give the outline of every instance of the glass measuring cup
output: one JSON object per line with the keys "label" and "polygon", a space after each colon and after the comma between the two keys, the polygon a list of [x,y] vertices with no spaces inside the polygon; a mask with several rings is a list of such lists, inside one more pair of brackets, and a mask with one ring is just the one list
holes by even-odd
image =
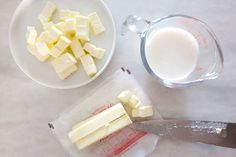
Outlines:
{"label": "glass measuring cup", "polygon": [[[221,48],[213,31],[209,28],[207,24],[193,17],[188,16],[184,15],[171,15],[157,19],[153,21],[149,21],[140,17],[130,15],[123,24],[122,35],[123,35],[129,30],[136,33],[141,38],[141,42],[140,49],[142,61],[148,73],[158,80],[164,85],[171,88],[179,87],[183,87],[197,84],[203,82],[207,80],[211,80],[217,78],[221,72],[223,68],[223,56]],[[167,27],[173,27],[180,28],[190,33],[194,36],[198,43],[199,49],[197,64],[194,70],[186,77],[182,79],[178,80],[172,80],[164,79],[155,74],[148,62],[146,57],[147,45],[148,41],[150,40],[150,36],[156,31]]]}

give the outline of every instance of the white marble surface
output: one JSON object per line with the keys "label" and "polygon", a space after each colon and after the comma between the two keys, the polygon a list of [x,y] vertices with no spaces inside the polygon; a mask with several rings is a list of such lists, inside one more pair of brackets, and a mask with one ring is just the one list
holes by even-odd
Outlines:
{"label": "white marble surface", "polygon": [[[118,36],[116,51],[110,65],[101,77],[89,85],[82,88],[71,90],[56,90],[43,87],[35,83],[23,74],[14,62],[9,50],[7,37],[9,22],[14,10],[20,2],[20,0],[0,0],[0,14],[1,18],[0,31],[0,46],[1,50],[0,65],[0,157],[63,157],[68,156],[61,146],[51,134],[47,126],[47,122],[54,120],[58,114],[67,108],[77,99],[84,95],[106,77],[121,66],[129,67],[133,73],[137,78],[154,102],[156,107],[164,117],[184,119],[214,120],[236,122],[236,69],[236,39],[235,41],[236,31],[235,27],[236,11],[236,1],[232,0],[198,0],[196,1],[190,0],[105,0],[113,13],[119,34],[121,22],[130,14],[135,14],[150,19],[154,19],[168,14],[177,13],[187,14],[201,19],[209,24],[213,29],[220,40],[224,52],[225,60],[225,68],[223,73],[219,79],[198,86],[182,89],[169,89],[162,86],[156,81],[148,75],[142,65],[139,54],[139,39],[133,34],[129,34],[124,37]],[[168,157],[197,157],[201,156],[214,157],[236,157],[236,150],[206,145],[165,140],[161,139],[154,153],[149,156]]]}

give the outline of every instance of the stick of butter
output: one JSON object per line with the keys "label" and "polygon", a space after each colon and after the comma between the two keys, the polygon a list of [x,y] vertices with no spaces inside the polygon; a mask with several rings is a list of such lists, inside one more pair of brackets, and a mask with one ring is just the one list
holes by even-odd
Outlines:
{"label": "stick of butter", "polygon": [[83,138],[85,138],[94,132],[96,133],[98,129],[110,124],[110,123],[116,119],[121,117],[124,115],[126,115],[126,112],[122,104],[117,104],[109,108],[98,114],[86,120],[86,122],[82,122],[78,124],[77,123],[77,127],[70,131],[68,135],[70,139],[73,143],[75,143]]}
{"label": "stick of butter", "polygon": [[81,139],[76,142],[76,145],[79,150],[84,148],[92,144],[109,135],[131,124],[132,122],[127,114],[126,114],[122,116],[109,123],[109,125],[101,127],[101,128],[92,133],[85,137]]}

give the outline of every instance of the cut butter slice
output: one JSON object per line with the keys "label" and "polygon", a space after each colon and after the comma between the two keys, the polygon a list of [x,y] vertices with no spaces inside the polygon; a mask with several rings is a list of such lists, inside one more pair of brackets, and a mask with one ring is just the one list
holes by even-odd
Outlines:
{"label": "cut butter slice", "polygon": [[152,106],[148,105],[149,106],[141,106],[137,108],[132,110],[132,117],[136,118],[141,117],[139,118],[151,117],[153,115],[153,111]]}
{"label": "cut butter slice", "polygon": [[52,61],[51,63],[54,69],[60,78],[60,79],[64,80],[66,78],[70,75],[77,70],[76,61],[74,57],[70,54],[68,53],[66,53],[57,58]]}
{"label": "cut butter slice", "polygon": [[122,103],[127,104],[129,99],[132,95],[132,92],[129,90],[124,90],[126,91],[122,91],[118,96],[118,98]]}
{"label": "cut butter slice", "polygon": [[92,57],[91,56],[91,55],[86,54],[88,55],[84,55],[80,57],[80,60],[84,68],[84,69],[88,76],[92,77],[93,76],[97,73],[97,68]]}
{"label": "cut butter slice", "polygon": [[94,132],[96,132],[96,130],[102,127],[106,124],[120,117],[125,114],[127,113],[122,105],[123,104],[117,104],[113,106],[94,116],[89,118],[86,123],[82,122],[77,125],[77,128],[73,129],[68,135],[71,141],[74,143],[90,134]]}
{"label": "cut butter slice", "polygon": [[35,45],[28,45],[27,48],[30,53],[36,57],[39,61],[43,62],[47,60],[50,56],[48,53],[42,53],[42,54],[38,52],[38,51]]}
{"label": "cut butter slice", "polygon": [[43,9],[39,16],[39,20],[40,20],[42,24],[46,23],[50,21],[53,15],[57,8],[56,5],[49,1]]}
{"label": "cut butter slice", "polygon": [[78,59],[82,56],[86,54],[85,53],[83,49],[81,44],[78,39],[74,38],[72,41],[70,46],[73,53],[76,58],[77,59]]}
{"label": "cut butter slice", "polygon": [[94,13],[92,13],[89,15],[88,16],[90,24],[91,27],[94,34],[97,35],[105,31],[105,28],[102,23],[99,17],[95,11]]}
{"label": "cut butter slice", "polygon": [[78,149],[82,149],[92,144],[109,135],[131,124],[132,122],[128,115],[126,114],[116,119],[110,123],[106,126],[104,126],[92,133],[81,139],[76,142],[76,145]]}
{"label": "cut butter slice", "polygon": [[30,26],[28,27],[27,28],[27,32],[26,36],[27,40],[27,43],[32,45],[35,44],[37,36],[37,32],[35,28],[35,27]]}
{"label": "cut butter slice", "polygon": [[104,55],[105,51],[105,49],[99,48],[98,48],[94,45],[90,43],[85,43],[84,47],[82,48],[86,51],[92,56],[98,59],[102,59]]}
{"label": "cut butter slice", "polygon": [[56,57],[60,56],[67,47],[71,44],[71,40],[64,36],[61,36],[56,44],[53,48],[50,53],[52,56]]}

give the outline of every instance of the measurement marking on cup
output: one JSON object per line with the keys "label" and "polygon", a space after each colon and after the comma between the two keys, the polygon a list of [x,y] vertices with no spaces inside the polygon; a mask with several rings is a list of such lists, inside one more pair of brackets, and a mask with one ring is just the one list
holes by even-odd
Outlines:
{"label": "measurement marking on cup", "polygon": [[178,22],[186,27],[187,31],[191,33],[197,40],[199,42],[199,46],[203,48],[208,48],[208,44],[206,39],[204,35],[203,35],[201,31],[200,31],[193,27],[195,26],[193,25],[192,21],[185,19],[180,19]]}

